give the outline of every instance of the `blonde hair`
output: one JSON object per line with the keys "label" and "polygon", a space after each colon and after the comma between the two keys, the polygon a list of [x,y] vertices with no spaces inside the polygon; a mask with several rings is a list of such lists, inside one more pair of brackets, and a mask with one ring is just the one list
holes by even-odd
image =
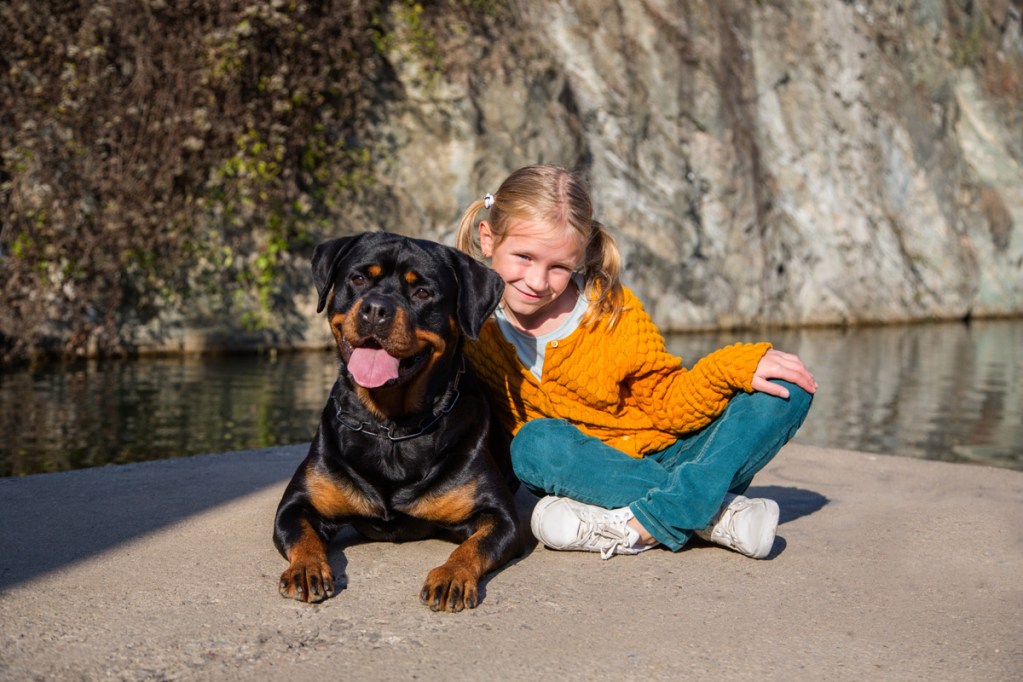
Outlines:
{"label": "blonde hair", "polygon": [[579,176],[561,167],[550,165],[533,165],[518,169],[509,176],[491,197],[477,199],[467,209],[460,220],[456,240],[457,247],[477,259],[484,260],[478,237],[476,217],[482,209],[489,209],[488,223],[497,246],[507,237],[514,222],[531,222],[547,225],[551,230],[572,229],[579,235],[584,245],[584,253],[580,271],[584,279],[585,294],[592,303],[583,324],[589,324],[603,318],[607,319],[609,327],[614,325],[623,310],[624,296],[620,280],[621,256],[614,239],[606,228],[592,217],[593,209],[588,188]]}

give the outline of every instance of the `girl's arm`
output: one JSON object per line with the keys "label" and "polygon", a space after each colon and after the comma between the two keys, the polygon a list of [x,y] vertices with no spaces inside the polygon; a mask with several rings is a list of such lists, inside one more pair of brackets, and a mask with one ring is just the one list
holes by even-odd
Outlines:
{"label": "girl's arm", "polygon": [[740,391],[748,392],[759,391],[785,399],[789,397],[789,390],[771,380],[778,379],[792,383],[813,394],[818,387],[813,375],[798,356],[773,349],[770,343],[736,344],[717,350],[701,359],[689,371],[682,365],[680,359],[668,353],[662,337],[651,319],[633,293],[626,289],[627,309],[615,334],[617,357],[622,358],[624,366],[619,367],[619,376],[637,405],[651,420],[655,428],[670,432],[683,433],[700,428],[716,418],[725,408],[730,398]]}
{"label": "girl's arm", "polygon": [[737,344],[717,350],[701,359],[690,369],[686,369],[678,358],[665,352],[663,357],[650,357],[639,366],[627,382],[632,397],[652,422],[653,427],[664,431],[681,434],[701,428],[709,423],[723,412],[730,398],[740,391],[752,392],[756,367],[771,349],[770,343]]}
{"label": "girl's arm", "polygon": [[723,411],[731,397],[740,391],[748,392],[759,391],[784,399],[789,397],[789,390],[770,379],[780,379],[797,385],[812,394],[818,388],[813,376],[797,356],[773,349],[769,343],[735,344],[718,350],[701,359],[688,371],[677,358],[666,353],[664,358],[653,357],[640,365],[627,381],[632,396],[658,429],[670,432],[685,433],[705,426]]}

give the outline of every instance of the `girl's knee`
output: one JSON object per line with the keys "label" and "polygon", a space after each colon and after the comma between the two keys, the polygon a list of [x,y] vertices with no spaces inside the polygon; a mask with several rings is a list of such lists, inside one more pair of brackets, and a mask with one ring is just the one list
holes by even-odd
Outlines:
{"label": "girl's knee", "polygon": [[777,380],[777,382],[785,386],[790,391],[790,398],[802,402],[809,402],[813,395],[806,391],[797,385],[793,383],[781,380]]}
{"label": "girl's knee", "polygon": [[556,430],[567,423],[561,420],[547,419],[535,419],[522,426],[512,440],[510,449],[513,471],[520,480],[527,483],[534,480],[539,469],[549,465],[552,459],[550,453],[556,438]]}
{"label": "girl's knee", "polygon": [[789,396],[788,401],[790,405],[790,411],[799,417],[800,424],[808,412],[812,403],[813,395],[802,388],[794,384],[789,384],[787,387],[789,391]]}
{"label": "girl's knee", "polygon": [[537,451],[547,439],[547,433],[549,429],[547,422],[556,421],[547,419],[535,419],[522,426],[512,440],[511,445],[512,456],[528,457]]}
{"label": "girl's knee", "polygon": [[776,381],[788,388],[789,396],[785,400],[769,396],[765,407],[774,423],[788,433],[790,438],[803,423],[809,411],[814,396],[797,385],[782,381]]}
{"label": "girl's knee", "polygon": [[812,395],[797,385],[784,381],[775,379],[774,382],[786,388],[789,393],[788,398],[781,399],[765,394],[758,394],[766,398],[765,404],[766,408],[775,412],[781,417],[797,418],[801,421],[808,411],[812,402]]}

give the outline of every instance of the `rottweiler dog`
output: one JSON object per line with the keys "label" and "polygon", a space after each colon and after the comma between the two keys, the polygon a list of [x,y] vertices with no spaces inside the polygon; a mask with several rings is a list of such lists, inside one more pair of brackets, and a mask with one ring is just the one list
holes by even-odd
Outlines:
{"label": "rottweiler dog", "polygon": [[496,273],[457,250],[436,243],[382,232],[372,232],[323,242],[313,251],[312,268],[319,296],[318,313],[325,308],[339,357],[339,372],[308,454],[285,490],[276,514],[274,542],[289,564],[279,582],[281,595],[306,602],[319,602],[334,595],[335,585],[327,554],[329,540],[346,523],[371,540],[403,541],[438,536],[460,543],[444,564],[428,572],[419,598],[432,609],[455,612],[478,606],[480,578],[509,561],[523,547],[513,495],[517,482],[511,472],[507,435],[492,421],[484,392],[462,352],[465,338],[475,339],[503,293],[503,281]]}

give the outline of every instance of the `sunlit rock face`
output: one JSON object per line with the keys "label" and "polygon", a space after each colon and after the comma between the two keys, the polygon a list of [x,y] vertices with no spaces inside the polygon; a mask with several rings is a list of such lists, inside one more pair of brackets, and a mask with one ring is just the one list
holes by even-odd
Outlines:
{"label": "sunlit rock face", "polygon": [[598,216],[615,231],[625,258],[625,278],[665,330],[774,324],[821,324],[1023,313],[1023,55],[1018,3],[1004,1],[961,4],[934,0],[911,3],[831,2],[711,2],[568,0],[556,3],[529,3],[493,18],[486,30],[449,37],[445,70],[438,78],[424,78],[422,62],[399,47],[390,56],[398,85],[382,107],[375,151],[379,159],[377,183],[352,213],[345,230],[382,227],[450,241],[463,207],[497,186],[510,171],[528,163],[549,162],[583,170],[591,180]]}

